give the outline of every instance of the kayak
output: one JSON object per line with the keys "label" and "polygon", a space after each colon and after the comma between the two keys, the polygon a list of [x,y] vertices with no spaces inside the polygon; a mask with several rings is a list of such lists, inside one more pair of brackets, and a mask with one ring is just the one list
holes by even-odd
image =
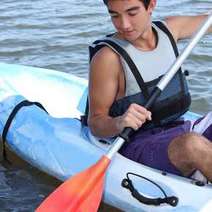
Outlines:
{"label": "kayak", "polygon": [[[88,127],[82,125],[80,121],[80,117],[84,112],[87,99],[87,80],[70,74],[46,69],[10,64],[0,63],[0,132],[2,136],[9,116],[17,105],[26,100],[30,101],[31,103],[20,108],[13,118],[7,132],[5,142],[10,151],[40,170],[62,181],[64,181],[70,177],[89,167],[99,160],[101,156],[105,154],[109,148],[109,144],[99,142],[90,132]],[[106,174],[104,189],[103,201],[112,206],[124,211],[207,211],[212,205],[212,185],[203,183],[199,181],[178,176],[148,167],[130,160],[117,153],[113,159]],[[164,198],[164,193],[169,197],[174,197],[178,200],[175,205],[164,203],[156,205],[145,202],[141,202],[132,196],[130,190],[123,186],[123,181],[126,177],[127,173],[135,173],[130,177],[136,190],[146,197],[153,199],[160,199]],[[200,115],[188,111],[184,116],[185,119],[196,120]],[[37,102],[41,103],[45,110],[33,103]],[[143,176],[143,178],[137,176]]]}

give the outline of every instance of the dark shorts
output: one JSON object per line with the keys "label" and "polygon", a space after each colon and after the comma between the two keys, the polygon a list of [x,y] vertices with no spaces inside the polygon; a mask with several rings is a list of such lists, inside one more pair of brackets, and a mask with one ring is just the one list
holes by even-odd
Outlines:
{"label": "dark shorts", "polygon": [[207,113],[204,117],[198,119],[193,123],[192,124],[192,131],[202,135],[208,139],[208,140],[212,142],[212,112]]}
{"label": "dark shorts", "polygon": [[179,175],[182,174],[176,169],[174,165],[172,165],[168,157],[168,147],[171,141],[175,138],[185,133],[190,132],[191,126],[190,120],[183,122],[177,122],[165,127],[160,127],[143,131],[141,128],[132,138],[130,143],[125,143],[123,147],[119,151],[122,155],[134,161],[141,163],[150,167],[158,169],[167,172]]}
{"label": "dark shorts", "polygon": [[132,138],[130,143],[125,143],[119,152],[126,157],[134,161],[141,163],[150,167],[158,169],[167,172],[179,175],[181,174],[170,161],[168,155],[168,147],[172,140],[177,137],[185,133],[190,132],[195,132],[202,135],[212,142],[212,112],[209,112],[207,115],[195,121],[175,122],[166,126],[147,130],[142,130],[142,128],[136,132]]}

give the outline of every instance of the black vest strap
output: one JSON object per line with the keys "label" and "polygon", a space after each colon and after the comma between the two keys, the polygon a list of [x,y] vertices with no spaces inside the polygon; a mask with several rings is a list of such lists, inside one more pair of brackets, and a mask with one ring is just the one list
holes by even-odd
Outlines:
{"label": "black vest strap", "polygon": [[[173,36],[169,30],[165,25],[163,22],[159,21],[154,21],[153,23],[163,31],[168,37],[171,43],[176,57],[180,56],[179,55],[179,54],[178,50],[177,45],[173,37]],[[185,87],[183,81],[183,75],[181,73],[182,73],[182,69],[180,67],[179,70],[181,72],[179,75],[180,81],[182,92],[182,94],[185,90]]]}
{"label": "black vest strap", "polygon": [[88,98],[87,96],[86,106],[84,115],[82,115],[80,116],[80,120],[82,124],[83,125],[87,126],[88,124],[88,119],[89,107],[89,103]]}
{"label": "black vest strap", "polygon": [[28,106],[35,105],[42,109],[46,112],[48,113],[44,107],[38,102],[31,102],[27,100],[24,100],[22,101],[16,105],[10,114],[7,120],[3,130],[2,137],[2,143],[3,141],[2,147],[3,145],[2,150],[4,160],[6,157],[5,147],[6,137],[11,124],[14,118],[18,112],[22,107]]}
{"label": "black vest strap", "polygon": [[163,31],[168,37],[173,47],[173,49],[177,58],[178,54],[179,55],[178,49],[175,41],[171,33],[168,29],[163,22],[159,21],[154,21],[153,23]]}

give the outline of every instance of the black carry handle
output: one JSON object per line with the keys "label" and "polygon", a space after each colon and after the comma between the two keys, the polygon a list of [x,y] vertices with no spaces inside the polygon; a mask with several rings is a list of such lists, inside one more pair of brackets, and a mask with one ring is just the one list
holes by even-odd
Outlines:
{"label": "black carry handle", "polygon": [[[151,96],[147,102],[144,106],[148,111],[151,107],[152,107],[156,100],[158,98],[162,91],[156,86],[154,90],[153,91]],[[120,133],[119,137],[123,138],[125,141],[129,141],[130,136],[134,133],[134,129],[130,127],[127,127]]]}
{"label": "black carry handle", "polygon": [[127,189],[129,189],[133,197],[137,199],[140,202],[147,205],[153,205],[158,206],[165,203],[166,204],[170,205],[174,207],[176,207],[178,203],[179,199],[177,197],[173,196],[166,196],[163,198],[150,198],[143,195],[138,192],[134,187],[131,180],[125,178],[122,182],[122,186]]}

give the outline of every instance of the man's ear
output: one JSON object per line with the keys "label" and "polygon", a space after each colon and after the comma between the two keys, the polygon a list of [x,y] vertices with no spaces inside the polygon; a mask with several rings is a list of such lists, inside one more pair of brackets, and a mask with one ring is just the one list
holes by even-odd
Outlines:
{"label": "man's ear", "polygon": [[150,0],[149,7],[148,5],[148,10],[150,13],[151,15],[154,10],[156,6],[156,0]]}

